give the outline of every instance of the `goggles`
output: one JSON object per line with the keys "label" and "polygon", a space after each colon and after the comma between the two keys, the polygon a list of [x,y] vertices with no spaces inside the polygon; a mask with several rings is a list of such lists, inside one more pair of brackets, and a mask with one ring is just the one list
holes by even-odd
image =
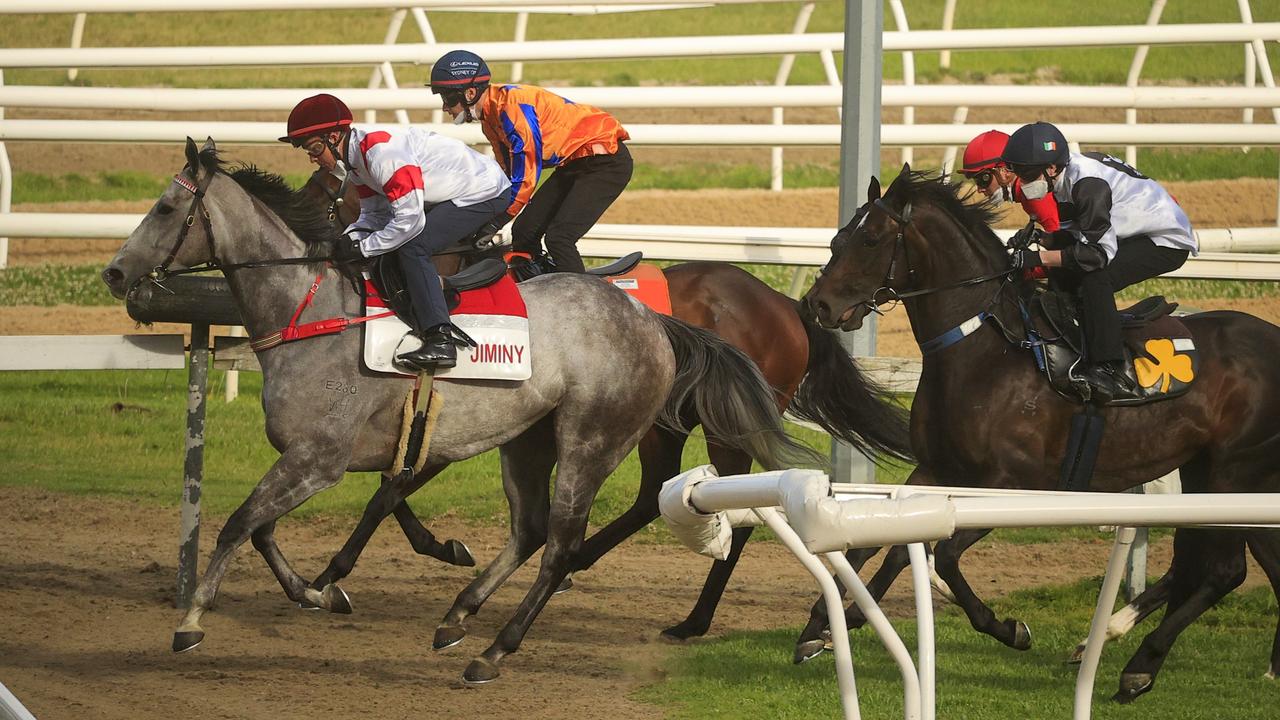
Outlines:
{"label": "goggles", "polygon": [[1045,172],[1045,166],[1038,166],[1010,166],[1011,171],[1024,183],[1028,183],[1036,181]]}
{"label": "goggles", "polygon": [[453,107],[461,104],[465,104],[465,90],[447,89],[449,90],[441,90],[439,93],[442,103],[446,107]]}
{"label": "goggles", "polygon": [[979,188],[988,189],[995,178],[995,173],[993,169],[986,169],[973,173],[965,173],[965,178],[972,180]]}

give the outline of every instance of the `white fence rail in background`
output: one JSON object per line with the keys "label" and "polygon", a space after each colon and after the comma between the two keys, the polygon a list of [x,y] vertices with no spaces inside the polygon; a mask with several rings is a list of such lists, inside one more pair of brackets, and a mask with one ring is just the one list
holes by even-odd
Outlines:
{"label": "white fence rail in background", "polygon": [[[277,142],[282,123],[186,120],[162,121],[20,120],[0,119],[0,141],[151,142],[177,143],[184,137],[212,137],[219,142],[271,144]],[[1059,126],[1072,141],[1083,145],[1208,146],[1280,146],[1280,125],[1258,125],[1199,123],[1155,123],[1136,126],[1117,124],[1063,124]],[[679,124],[627,124],[633,145],[702,146],[839,146],[841,127],[834,124],[794,125],[782,126],[742,124],[706,125]],[[882,146],[941,146],[962,145],[979,133],[993,128],[1013,132],[1019,124],[910,125],[882,124]],[[486,142],[477,125],[421,124],[425,128],[477,145]],[[390,124],[376,124],[368,127],[395,127]]]}
{"label": "white fence rail in background", "polygon": [[[222,88],[132,88],[0,85],[0,107],[17,108],[96,109],[190,112],[199,111],[287,111],[305,97],[321,92],[336,94],[354,109],[390,109],[435,110],[441,106],[438,97],[421,87],[395,89],[331,88],[228,89]],[[882,87],[883,106],[907,106],[955,107],[982,97],[984,104],[995,107],[1079,107],[1092,108],[1187,109],[1280,107],[1280,88],[1123,86],[889,85]],[[842,87],[827,85],[802,86],[608,87],[547,87],[551,91],[578,102],[616,109],[667,107],[678,108],[841,107]]]}
{"label": "white fence rail in background", "polygon": [[[829,245],[832,230],[820,228],[735,227],[607,224],[601,223],[592,228],[578,245],[584,255],[592,257],[615,257],[640,249],[650,259],[685,261],[700,260],[810,266],[824,265],[830,257]],[[1260,254],[1280,251],[1280,228],[1241,228],[1233,229],[1203,229],[1196,232],[1205,251],[1168,276],[1184,278],[1205,278],[1280,281],[1280,255]],[[126,238],[144,217],[131,214],[0,213],[0,236],[68,238]],[[1001,230],[996,234],[1006,240],[1013,231]]]}
{"label": "white fence rail in background", "polygon": [[[0,48],[0,68],[284,66],[413,63],[428,65],[445,52],[465,46],[490,61],[555,61],[763,55],[795,53],[842,52],[844,33],[721,35],[681,37],[563,40],[513,42],[381,44],[209,47]],[[1007,29],[980,29],[941,31],[884,32],[884,51],[1018,49],[1234,43],[1280,40],[1280,22],[1247,24],[1217,23],[1206,24],[1019,28],[1015,33]]]}

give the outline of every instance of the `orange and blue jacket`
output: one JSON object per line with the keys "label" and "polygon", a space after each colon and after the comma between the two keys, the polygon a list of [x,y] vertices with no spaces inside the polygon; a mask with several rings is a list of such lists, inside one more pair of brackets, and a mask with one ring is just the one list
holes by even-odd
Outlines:
{"label": "orange and blue jacket", "polygon": [[483,132],[493,147],[495,158],[511,180],[509,214],[514,217],[530,200],[543,169],[556,167],[566,162],[591,155],[616,153],[620,143],[630,138],[618,120],[608,113],[590,105],[577,104],[540,87],[508,84],[491,86],[481,102],[480,115]]}

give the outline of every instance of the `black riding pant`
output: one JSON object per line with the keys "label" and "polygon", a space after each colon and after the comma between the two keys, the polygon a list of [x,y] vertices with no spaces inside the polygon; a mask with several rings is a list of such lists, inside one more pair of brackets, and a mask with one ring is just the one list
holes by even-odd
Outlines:
{"label": "black riding pant", "polygon": [[426,212],[424,229],[420,234],[397,249],[416,322],[415,330],[424,331],[450,321],[448,308],[443,292],[439,275],[432,259],[433,254],[457,243],[475,232],[483,225],[505,212],[509,199],[505,195],[462,208],[450,202],[440,203]]}
{"label": "black riding pant", "polygon": [[548,253],[560,271],[584,272],[585,267],[576,246],[577,242],[599,219],[605,211],[622,192],[631,178],[633,170],[632,158],[624,143],[619,142],[617,153],[606,155],[593,155],[572,160],[560,166],[538,189],[512,225],[513,250],[537,255],[544,241]]}
{"label": "black riding pant", "polygon": [[1078,288],[1082,306],[1082,329],[1087,360],[1092,363],[1123,361],[1124,356],[1121,322],[1115,301],[1114,293],[1133,284],[1167,273],[1183,265],[1189,255],[1189,251],[1155,245],[1146,235],[1119,239],[1116,256],[1102,269],[1065,278],[1065,286]]}

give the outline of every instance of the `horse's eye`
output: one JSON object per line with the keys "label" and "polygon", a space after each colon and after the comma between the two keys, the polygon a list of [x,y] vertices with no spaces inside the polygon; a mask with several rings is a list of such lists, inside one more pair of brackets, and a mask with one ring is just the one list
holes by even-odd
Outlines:
{"label": "horse's eye", "polygon": [[173,213],[173,208],[170,206],[162,204],[158,204],[156,208],[157,215],[167,215]]}

